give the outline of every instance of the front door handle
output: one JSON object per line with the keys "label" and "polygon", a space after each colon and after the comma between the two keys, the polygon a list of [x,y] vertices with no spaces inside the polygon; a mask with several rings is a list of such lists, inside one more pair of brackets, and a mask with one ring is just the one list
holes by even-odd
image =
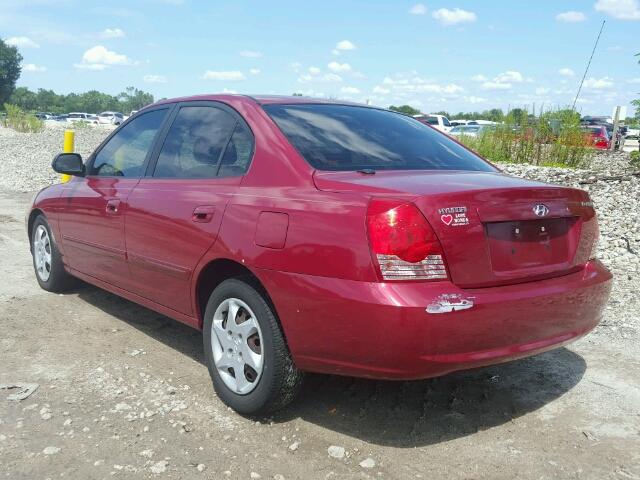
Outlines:
{"label": "front door handle", "polygon": [[120,203],[120,200],[116,199],[111,199],[107,201],[106,208],[106,212],[110,214],[114,214],[118,212],[119,207]]}
{"label": "front door handle", "polygon": [[192,217],[192,221],[200,223],[206,223],[211,221],[213,217],[215,211],[215,207],[210,205],[202,205],[204,206],[199,206],[194,209]]}

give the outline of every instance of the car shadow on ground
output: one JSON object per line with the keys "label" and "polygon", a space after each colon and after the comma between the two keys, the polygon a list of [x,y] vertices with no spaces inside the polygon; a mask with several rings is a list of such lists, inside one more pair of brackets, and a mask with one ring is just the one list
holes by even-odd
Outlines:
{"label": "car shadow on ground", "polygon": [[[586,368],[585,360],[565,347],[537,356],[513,362],[421,381],[401,382],[381,381],[324,375],[309,375],[299,396],[291,406],[263,421],[281,423],[299,418],[318,426],[375,444],[403,448],[423,446],[448,441],[517,420],[521,416],[537,410],[571,390],[581,380]],[[204,364],[201,334],[187,326],[90,285],[76,290],[79,297],[108,314],[125,322],[156,340]]]}

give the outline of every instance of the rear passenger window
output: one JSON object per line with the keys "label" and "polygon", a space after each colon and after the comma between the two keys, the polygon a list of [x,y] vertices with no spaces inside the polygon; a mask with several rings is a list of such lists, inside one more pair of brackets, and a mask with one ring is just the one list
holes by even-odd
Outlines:
{"label": "rear passenger window", "polygon": [[253,151],[253,137],[248,127],[244,122],[240,121],[236,126],[233,134],[227,146],[219,168],[218,175],[223,177],[228,176],[239,176],[244,174],[248,169]]}
{"label": "rear passenger window", "polygon": [[[201,106],[186,106],[181,107],[170,128],[159,155],[153,176],[167,178],[211,178],[217,175],[220,160],[224,152],[237,120],[232,115],[221,109],[215,107]],[[231,163],[233,158],[228,158]]]}
{"label": "rear passenger window", "polygon": [[143,169],[147,154],[152,145],[168,109],[158,109],[140,115],[120,129],[114,135],[97,154],[88,175],[101,176],[141,177],[144,173]]}

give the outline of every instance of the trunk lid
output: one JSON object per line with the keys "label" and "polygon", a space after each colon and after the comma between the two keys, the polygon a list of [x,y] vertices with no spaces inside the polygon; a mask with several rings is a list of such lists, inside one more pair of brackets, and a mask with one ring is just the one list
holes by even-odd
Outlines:
{"label": "trunk lid", "polygon": [[581,190],[531,181],[491,172],[443,171],[379,171],[372,175],[353,172],[315,172],[314,179],[317,188],[326,191],[361,193],[379,197],[405,198],[416,204],[433,228],[443,247],[448,270],[453,282],[462,288],[477,288],[530,281],[570,273],[577,270],[589,260],[592,245],[597,236],[597,220],[587,193]]}

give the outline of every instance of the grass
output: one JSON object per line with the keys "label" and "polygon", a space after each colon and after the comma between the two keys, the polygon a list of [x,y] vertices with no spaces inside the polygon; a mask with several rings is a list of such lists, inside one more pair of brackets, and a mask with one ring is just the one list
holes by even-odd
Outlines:
{"label": "grass", "polygon": [[4,125],[17,131],[23,133],[36,133],[42,131],[44,127],[44,123],[32,114],[27,113],[23,111],[17,106],[9,104],[5,104],[6,116],[3,120]]}
{"label": "grass", "polygon": [[542,113],[539,117],[530,120],[528,114],[520,119],[507,118],[504,124],[497,125],[495,129],[486,131],[477,137],[464,136],[460,138],[461,142],[487,159],[496,162],[524,163],[542,166],[555,166],[575,168],[584,164],[593,152],[585,133],[580,129],[578,113],[568,110]]}

